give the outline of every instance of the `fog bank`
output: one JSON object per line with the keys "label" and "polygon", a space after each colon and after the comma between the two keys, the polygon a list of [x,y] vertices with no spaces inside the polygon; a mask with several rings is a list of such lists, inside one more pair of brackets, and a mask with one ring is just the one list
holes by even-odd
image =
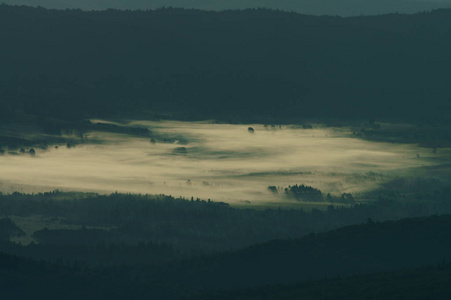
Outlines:
{"label": "fog bank", "polygon": [[[440,165],[450,157],[450,149],[441,149],[438,153],[413,145],[372,142],[354,138],[347,129],[322,128],[305,129],[292,126],[236,125],[165,121],[161,122],[131,121],[126,126],[148,127],[154,134],[181,137],[183,143],[176,140],[170,143],[155,139],[154,144],[147,138],[101,132],[91,132],[84,136],[86,143],[69,148],[65,146],[37,151],[36,156],[26,155],[0,155],[0,189],[4,192],[18,191],[29,192],[47,191],[53,189],[87,191],[93,191],[101,193],[122,192],[160,194],[208,199],[233,203],[248,201],[252,203],[270,203],[288,201],[280,195],[275,195],[267,190],[268,185],[283,186],[298,184],[306,184],[336,195],[346,192],[359,193],[376,188],[382,183],[398,175],[415,175],[418,171]],[[254,132],[249,131],[247,127],[252,127]]]}

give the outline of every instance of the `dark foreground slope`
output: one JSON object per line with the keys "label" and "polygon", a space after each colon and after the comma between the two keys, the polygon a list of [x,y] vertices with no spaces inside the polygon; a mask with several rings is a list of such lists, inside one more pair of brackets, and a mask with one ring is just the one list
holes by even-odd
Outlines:
{"label": "dark foreground slope", "polygon": [[313,235],[299,239],[275,241],[266,244],[255,246],[239,251],[215,257],[183,264],[159,275],[166,280],[178,280],[184,285],[192,287],[197,285],[201,288],[210,289],[256,286],[268,284],[285,284],[312,279],[318,279],[331,276],[368,273],[430,265],[451,259],[451,216],[446,216],[417,219],[407,219],[395,222],[374,223],[370,222],[364,225],[346,227],[323,234]]}
{"label": "dark foreground slope", "polygon": [[[22,258],[2,253],[0,253],[0,298],[20,300],[25,299],[119,299],[142,299],[141,297],[146,295],[163,299],[158,289],[142,284],[138,284],[128,279],[120,278],[93,270],[82,270],[76,266],[70,267],[63,267],[46,263],[42,261],[36,261]],[[165,295],[170,294],[166,290]]]}
{"label": "dark foreground slope", "polygon": [[129,279],[119,278],[98,272],[88,272],[72,267],[61,267],[0,253],[0,296],[4,299],[85,299],[144,299],[206,299],[217,300],[246,299],[250,300],[265,299],[291,300],[298,299],[401,299],[449,299],[451,295],[451,265],[447,264],[393,272],[388,272],[365,275],[346,276],[324,280],[307,281],[291,285],[266,286],[232,291],[220,291],[186,298],[183,294],[167,292],[170,286],[159,286],[155,284],[136,283]]}
{"label": "dark foreground slope", "polygon": [[224,120],[262,120],[295,121],[306,117],[365,118],[441,119],[449,117],[451,86],[447,73],[451,66],[451,13],[448,9],[413,15],[386,15],[370,17],[318,17],[267,10],[211,12],[177,9],[164,9],[152,11],[119,11],[85,12],[78,10],[63,11],[1,5],[0,10],[0,34],[2,38],[0,80],[1,121],[16,120],[29,114],[41,116],[40,122],[51,123],[52,118],[77,119],[90,115],[101,116],[149,110],[176,113],[172,116],[202,119],[217,118]]}
{"label": "dark foreground slope", "polygon": [[426,267],[401,271],[378,273],[366,275],[357,275],[334,278],[326,280],[311,281],[307,281],[291,285],[287,285],[265,286],[256,288],[233,291],[222,291],[192,298],[200,300],[208,299],[211,300],[256,300],[260,299],[271,300],[295,300],[299,299],[308,300],[343,299],[351,300],[370,299],[392,300],[405,299],[450,299],[451,295],[451,266],[448,264],[444,264],[433,267]]}
{"label": "dark foreground slope", "polygon": [[[293,240],[281,240],[254,246],[238,251],[185,261],[169,265],[148,267],[144,265],[128,266],[115,266],[91,268],[75,264],[63,267],[2,256],[1,275],[9,280],[9,286],[17,288],[1,289],[2,293],[14,293],[20,286],[29,288],[19,289],[24,296],[33,289],[38,295],[49,289],[50,293],[67,293],[76,289],[76,296],[93,295],[89,290],[94,289],[97,297],[104,294],[114,299],[130,290],[130,299],[141,299],[145,296],[170,299],[214,293],[221,290],[246,289],[250,288],[249,292],[230,293],[232,300],[234,295],[243,296],[251,295],[274,294],[276,298],[286,295],[288,300],[293,295],[304,295],[313,299],[318,295],[341,295],[349,289],[355,299],[359,295],[383,295],[393,293],[401,296],[410,295],[413,291],[409,287],[415,285],[419,295],[449,295],[450,267],[441,263],[451,260],[451,216],[435,216],[426,218],[408,219],[394,222],[374,223],[370,221],[367,224],[347,227],[326,233]],[[322,282],[310,281],[341,275],[345,278]],[[361,276],[360,274],[394,271],[405,270],[384,275]],[[426,268],[414,271],[408,271],[412,268],[442,264],[442,268]],[[373,292],[364,290],[365,286],[377,290]],[[297,284],[293,286],[267,286]],[[57,287],[50,289],[54,281]],[[326,290],[322,291],[324,285],[329,285]],[[252,288],[263,287],[257,291]]]}

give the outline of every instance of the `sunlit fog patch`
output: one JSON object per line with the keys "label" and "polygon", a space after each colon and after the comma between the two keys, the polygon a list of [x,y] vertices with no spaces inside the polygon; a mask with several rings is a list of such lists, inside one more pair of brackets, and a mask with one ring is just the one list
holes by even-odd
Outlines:
{"label": "sunlit fog patch", "polygon": [[356,138],[345,128],[326,128],[306,129],[293,126],[282,126],[214,124],[203,122],[171,122],[132,121],[127,123],[109,123],[122,126],[148,127],[151,137],[138,137],[122,133],[100,132],[89,132],[83,136],[85,143],[70,147],[64,145],[44,151],[39,149],[34,157],[30,155],[0,155],[1,172],[0,177],[0,189],[9,192],[12,186],[31,191],[46,191],[50,189],[93,191],[102,193],[121,192],[146,193],[200,198],[237,203],[248,201],[255,203],[281,202],[293,200],[268,190],[268,186],[285,187],[298,184],[311,186],[321,190],[325,194],[360,193],[377,187],[397,174],[442,163],[438,158],[439,154],[414,145],[371,142]]}

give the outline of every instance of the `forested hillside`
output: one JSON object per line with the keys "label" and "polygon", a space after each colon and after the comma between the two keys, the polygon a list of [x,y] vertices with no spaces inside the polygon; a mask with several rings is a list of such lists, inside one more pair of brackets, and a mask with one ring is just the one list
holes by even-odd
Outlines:
{"label": "forested hillside", "polygon": [[[372,299],[377,299],[397,293],[404,296],[411,295],[415,300],[429,296],[439,300],[449,294],[449,267],[446,263],[451,257],[450,216],[434,216],[429,218],[405,219],[400,221],[377,223],[369,221],[365,224],[347,227],[329,232],[291,240],[278,240],[232,252],[203,257],[154,267],[145,264],[139,266],[115,265],[91,267],[75,262],[71,264],[51,264],[19,258],[4,254],[0,254],[0,283],[9,282],[0,291],[0,295],[15,295],[15,299],[25,299],[31,290],[40,295],[53,286],[46,294],[51,300],[58,296],[68,299],[83,295],[88,299],[107,296],[117,300],[126,295],[130,299],[141,299],[146,296],[168,299],[180,299],[191,296],[197,299],[267,299],[296,299],[301,296],[307,299],[321,299],[349,294],[350,299],[361,297]],[[387,272],[382,274],[364,275],[375,272]],[[430,269],[424,266],[438,266]],[[17,291],[18,286],[26,287]],[[342,278],[324,279],[338,276]],[[201,298],[204,293],[209,296]],[[412,270],[419,267],[423,269]]]}
{"label": "forested hillside", "polygon": [[[369,217],[374,221],[397,220],[408,217],[418,217],[451,212],[449,200],[450,190],[448,185],[435,184],[431,181],[415,181],[410,185],[397,182],[393,183],[398,189],[387,186],[386,190],[376,191],[368,195],[372,201],[367,203],[341,204],[330,205],[324,210],[315,209],[307,210],[302,209],[302,204],[296,209],[249,209],[234,207],[224,203],[194,199],[175,198],[171,196],[119,194],[103,195],[54,192],[34,195],[16,193],[9,195],[0,195],[0,219],[0,245],[0,250],[35,258],[71,263],[75,260],[90,265],[118,263],[131,264],[138,262],[152,264],[223,251],[232,250],[276,239],[298,238],[314,232],[323,232],[344,226],[366,222]],[[23,242],[24,246],[7,241]],[[28,245],[32,240],[35,244]]]}
{"label": "forested hillside", "polygon": [[358,275],[330,278],[326,280],[308,281],[290,285],[276,285],[259,287],[226,292],[222,291],[201,296],[197,295],[189,299],[210,300],[257,300],[261,299],[270,300],[294,300],[301,299],[305,300],[336,299],[358,300],[363,299],[382,299],[386,300],[391,299],[396,300],[401,298],[406,299],[448,299],[451,295],[450,281],[451,271],[449,264],[438,264],[437,266],[420,268],[394,272],[389,272],[366,275]]}
{"label": "forested hillside", "polygon": [[158,116],[165,112],[180,118],[219,119],[228,121],[274,119],[296,121],[308,117],[359,118],[396,118],[415,120],[432,118],[436,121],[448,118],[451,95],[448,71],[451,66],[451,11],[442,10],[412,15],[397,14],[368,17],[317,17],[262,9],[238,11],[212,12],[178,9],[163,9],[151,11],[117,11],[85,12],[78,10],[61,11],[2,5],[0,9],[0,34],[2,38],[0,80],[1,119],[24,117],[24,113],[41,116],[41,123],[51,118],[78,119],[88,116],[104,116],[118,113],[152,111]]}

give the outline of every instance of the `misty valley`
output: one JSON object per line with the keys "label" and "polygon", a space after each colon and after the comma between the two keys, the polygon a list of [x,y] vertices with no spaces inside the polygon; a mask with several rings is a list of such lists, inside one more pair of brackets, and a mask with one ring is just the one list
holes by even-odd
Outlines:
{"label": "misty valley", "polygon": [[[3,146],[0,203],[1,251],[48,262],[70,271],[71,276],[83,276],[87,270],[102,270],[105,274],[121,272],[122,280],[135,282],[138,290],[150,288],[146,293],[163,297],[176,298],[211,292],[218,288],[225,289],[244,287],[235,280],[223,279],[209,285],[194,284],[182,276],[172,277],[171,265],[180,264],[180,273],[195,272],[200,279],[212,272],[220,278],[230,272],[224,263],[233,258],[224,258],[222,252],[252,265],[242,268],[252,278],[261,272],[241,249],[275,240],[288,239],[307,245],[291,255],[293,262],[299,260],[302,251],[310,251],[312,235],[355,224],[367,224],[358,229],[363,234],[376,221],[397,220],[451,212],[451,204],[448,200],[451,192],[450,178],[442,175],[449,172],[450,149],[421,146],[403,141],[385,142],[365,139],[353,127],[332,127],[320,124],[298,125],[230,124],[211,122],[162,121],[131,121],[115,122],[95,119],[87,122],[94,128],[84,131],[63,132],[61,136],[49,136],[46,144],[36,144],[31,155],[29,147]],[[341,275],[344,269],[333,264],[326,267],[321,252],[314,251],[314,257],[319,255],[316,272],[297,272],[283,280],[256,279],[250,286],[269,283],[293,283],[306,278],[320,279],[327,274]],[[408,261],[384,260],[384,269],[377,265],[378,258],[365,268],[361,270],[358,250],[363,244],[344,244],[348,251],[357,251],[352,255],[358,263],[346,262],[348,269],[354,272],[376,272],[409,265]],[[337,260],[345,262],[347,258],[334,239],[316,247],[326,247]],[[443,251],[441,259],[447,259],[448,244],[440,235],[441,246],[420,250],[427,252]],[[168,276],[168,282],[176,282],[182,287],[170,292],[163,287],[160,276]],[[138,281],[128,278],[137,264],[147,266],[148,270],[141,270]],[[423,243],[412,229],[414,239],[403,246],[406,250],[416,246],[408,243]],[[285,255],[293,246],[274,244]],[[42,138],[42,132],[22,136],[29,140]],[[396,230],[397,223],[379,223],[388,230]],[[388,123],[378,125],[376,131],[397,126]],[[423,264],[434,263],[434,258],[425,256]],[[276,270],[285,264],[281,263],[270,268]],[[289,268],[279,270],[291,274]],[[376,256],[377,245],[371,250]],[[420,218],[410,222],[425,222]],[[215,265],[206,269],[202,266],[211,264]],[[97,273],[91,280],[99,280]],[[355,234],[351,229],[349,240]],[[294,294],[300,292],[294,287]],[[429,232],[424,238],[430,239]]]}
{"label": "misty valley", "polygon": [[[434,176],[434,170],[449,164],[450,152],[449,148],[432,149],[409,144],[367,141],[359,138],[348,128],[318,127],[308,129],[292,125],[240,125],[193,122],[160,122],[132,121],[121,125],[113,124],[120,128],[140,128],[144,136],[103,131],[93,131],[65,136],[69,142],[64,144],[48,145],[46,149],[36,149],[34,155],[7,148],[0,158],[4,172],[0,175],[0,181],[3,191],[42,192],[54,190],[94,192],[106,194],[116,192],[150,194],[160,194],[207,199],[235,204],[286,206],[289,202],[296,204],[311,202],[307,198],[297,202],[276,190],[269,190],[269,186],[284,187],[300,183],[319,189],[325,197],[312,202],[325,202],[327,193],[337,197],[347,192],[362,201],[366,201],[365,193],[379,188],[383,184],[400,176],[414,177],[420,171],[423,177]],[[94,119],[93,124],[108,124]]]}
{"label": "misty valley", "polygon": [[[166,7],[149,10],[116,10],[108,2],[86,4],[38,0],[22,2],[37,7],[0,4],[0,299],[165,299],[254,299],[451,299],[451,60],[451,11],[445,8],[415,13],[418,7],[446,7],[445,3],[422,3],[385,1],[348,10],[342,1],[315,6],[315,11],[337,12],[332,15],[306,15],[310,2],[261,5],[280,8],[295,7],[297,12],[250,7],[244,2],[238,5],[246,9],[220,10],[226,4],[199,2],[196,7],[210,6],[214,11]],[[412,14],[361,15],[355,11],[391,11],[394,6]],[[140,5],[116,0],[114,6]],[[110,8],[103,10],[80,10],[88,7]]]}

